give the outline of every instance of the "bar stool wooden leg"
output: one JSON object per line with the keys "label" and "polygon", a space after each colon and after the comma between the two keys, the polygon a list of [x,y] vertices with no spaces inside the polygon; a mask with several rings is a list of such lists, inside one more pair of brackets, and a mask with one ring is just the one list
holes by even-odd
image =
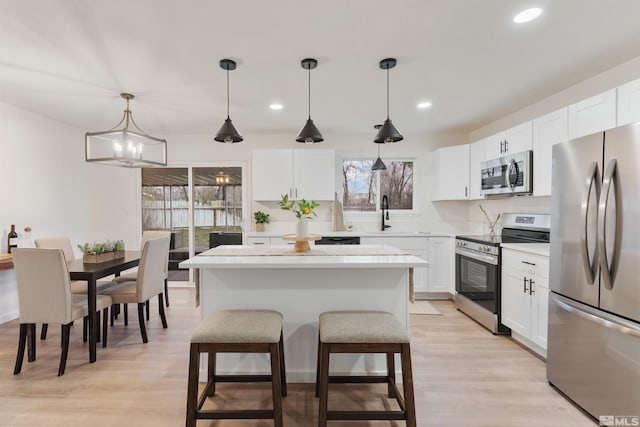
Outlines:
{"label": "bar stool wooden leg", "polygon": [[283,397],[287,396],[287,387],[286,374],[285,363],[283,337],[283,332],[281,332],[280,340],[278,344],[279,361],[281,378],[282,395]]}
{"label": "bar stool wooden leg", "polygon": [[320,362],[320,391],[319,416],[318,427],[327,427],[328,395],[329,365],[330,344],[325,343],[321,345]]}
{"label": "bar stool wooden leg", "polygon": [[196,412],[198,409],[198,379],[199,373],[200,353],[198,344],[192,343],[190,347],[190,353],[188,373],[187,407],[186,422],[186,427],[196,427]]}
{"label": "bar stool wooden leg", "polygon": [[406,416],[406,427],[416,427],[415,403],[414,398],[414,393],[412,369],[410,347],[410,343],[402,344],[401,356],[403,383],[404,396]]}
{"label": "bar stool wooden leg", "polygon": [[283,427],[282,398],[283,393],[281,379],[282,379],[280,365],[279,348],[279,343],[269,345],[272,376],[273,415],[275,427]]}
{"label": "bar stool wooden leg", "polygon": [[391,399],[396,397],[395,376],[395,353],[386,353],[387,365],[388,389],[388,395]]}
{"label": "bar stool wooden leg", "polygon": [[216,384],[215,380],[216,368],[216,361],[217,353],[213,352],[208,352],[208,382],[207,387],[209,391],[207,395],[211,397],[215,395]]}

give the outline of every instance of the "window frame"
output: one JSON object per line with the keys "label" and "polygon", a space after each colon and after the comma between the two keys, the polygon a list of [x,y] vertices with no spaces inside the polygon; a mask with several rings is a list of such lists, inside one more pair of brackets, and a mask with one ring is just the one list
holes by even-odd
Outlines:
{"label": "window frame", "polygon": [[[416,157],[406,157],[389,157],[384,159],[385,165],[389,162],[413,162],[413,177],[412,209],[399,209],[389,208],[389,211],[395,215],[403,215],[412,216],[421,214],[417,202],[417,182],[416,178],[418,169]],[[376,192],[376,207],[375,211],[370,211],[348,210],[343,206],[344,213],[349,215],[368,216],[378,215],[382,212],[380,206],[382,196],[380,190],[381,175],[380,171],[375,171],[376,176],[375,180]],[[376,158],[368,157],[349,156],[341,159],[340,164],[340,172],[342,170],[344,161],[370,161],[375,162]],[[341,191],[344,187],[343,176],[342,172],[340,173],[341,183]]]}

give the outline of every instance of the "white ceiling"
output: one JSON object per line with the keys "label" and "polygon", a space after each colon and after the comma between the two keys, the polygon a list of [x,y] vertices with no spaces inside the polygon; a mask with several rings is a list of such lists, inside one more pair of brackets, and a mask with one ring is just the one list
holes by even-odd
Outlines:
{"label": "white ceiling", "polygon": [[[623,62],[640,55],[640,0],[332,0],[314,1],[292,0],[0,0],[0,101],[37,112],[88,131],[106,130],[119,122],[124,105],[118,94],[124,90],[137,95],[131,106],[137,123],[148,133],[161,137],[173,134],[214,134],[226,116],[226,79],[217,61],[228,57],[238,61],[238,68],[231,72],[231,118],[241,134],[297,134],[305,122],[307,111],[307,72],[299,66],[304,57],[316,57],[320,65],[311,72],[312,94],[311,116],[323,134],[368,133],[385,118],[386,74],[377,66],[380,59],[396,56],[399,65],[390,71],[391,119],[402,133],[467,132]],[[521,26],[511,20],[520,10],[536,5],[545,9],[539,19]],[[426,100],[433,102],[433,108],[418,112],[416,103]],[[274,102],[282,103],[285,109],[275,112],[267,107]]]}

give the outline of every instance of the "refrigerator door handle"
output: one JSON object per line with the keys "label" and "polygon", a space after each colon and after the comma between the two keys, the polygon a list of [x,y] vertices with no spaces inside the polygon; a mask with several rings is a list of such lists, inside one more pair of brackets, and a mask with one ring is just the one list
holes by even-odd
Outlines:
{"label": "refrigerator door handle", "polygon": [[[613,287],[612,272],[612,268],[617,257],[617,246],[614,241],[614,247],[611,259],[613,263],[609,264],[608,258],[606,250],[606,218],[611,187],[614,180],[617,174],[617,163],[616,159],[611,159],[608,164],[604,174],[602,189],[599,200],[598,213],[598,227],[597,236],[600,264],[604,285],[606,289],[611,290]],[[616,221],[616,228],[619,226]],[[617,232],[617,230],[614,234],[614,239]],[[617,198],[615,203],[618,203]]]}
{"label": "refrigerator door handle", "polygon": [[555,293],[553,298],[558,305],[564,310],[572,313],[578,316],[599,324],[609,329],[613,329],[620,333],[640,339],[640,330],[637,325],[624,319],[616,318],[603,312],[596,312],[591,308],[575,302],[558,295]]}
{"label": "refrigerator door handle", "polygon": [[595,280],[598,266],[598,245],[596,245],[592,260],[589,256],[588,243],[588,211],[592,188],[595,184],[596,199],[598,200],[601,192],[598,166],[598,162],[593,161],[589,167],[587,174],[586,181],[581,204],[581,212],[580,216],[582,221],[581,231],[581,252],[584,269],[589,285],[593,285]]}

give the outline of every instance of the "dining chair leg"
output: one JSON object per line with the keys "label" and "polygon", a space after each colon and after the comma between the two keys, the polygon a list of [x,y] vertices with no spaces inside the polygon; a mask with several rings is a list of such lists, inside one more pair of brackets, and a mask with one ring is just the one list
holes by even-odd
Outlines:
{"label": "dining chair leg", "polygon": [[147,343],[148,341],[145,324],[144,313],[144,311],[145,303],[139,303],[137,304],[138,308],[138,316],[141,334],[142,335],[143,343]]}
{"label": "dining chair leg", "polygon": [[145,304],[146,314],[146,320],[149,321],[150,319],[150,315],[149,311],[150,303],[148,299]]}
{"label": "dining chair leg", "polygon": [[18,375],[21,371],[22,364],[23,362],[25,349],[27,338],[28,324],[20,324],[19,335],[19,342],[18,349],[14,371],[14,375]]}
{"label": "dining chair leg", "polygon": [[100,314],[98,311],[95,316],[96,322],[96,342],[100,342],[101,340],[101,323]]}
{"label": "dining chair leg", "polygon": [[124,318],[124,325],[127,326],[128,324],[128,304],[124,303],[126,304],[123,304]]}
{"label": "dining chair leg", "polygon": [[59,376],[63,375],[65,371],[66,363],[68,352],[69,344],[70,330],[71,324],[66,324],[61,326],[62,344],[62,349],[59,368],[58,375]]}
{"label": "dining chair leg", "polygon": [[36,358],[36,342],[35,338],[36,330],[36,324],[29,324],[27,335],[28,341],[27,343],[28,347],[27,351],[28,353],[28,362],[33,362]]}
{"label": "dining chair leg", "polygon": [[158,293],[159,313],[161,318],[162,324],[165,329],[168,327],[167,324],[165,312],[164,308],[163,295],[161,292],[159,295]]}
{"label": "dining chair leg", "polygon": [[170,303],[169,305],[168,288],[168,278],[165,278],[164,281],[164,294],[166,307],[169,307]]}
{"label": "dining chair leg", "polygon": [[47,323],[43,323],[42,325],[40,339],[42,340],[46,340],[48,328],[48,324]]}
{"label": "dining chair leg", "polygon": [[88,316],[84,316],[83,321],[83,342],[87,342],[88,326]]}
{"label": "dining chair leg", "polygon": [[107,345],[107,335],[108,325],[109,309],[104,307],[103,312],[103,319],[102,346],[104,349]]}

